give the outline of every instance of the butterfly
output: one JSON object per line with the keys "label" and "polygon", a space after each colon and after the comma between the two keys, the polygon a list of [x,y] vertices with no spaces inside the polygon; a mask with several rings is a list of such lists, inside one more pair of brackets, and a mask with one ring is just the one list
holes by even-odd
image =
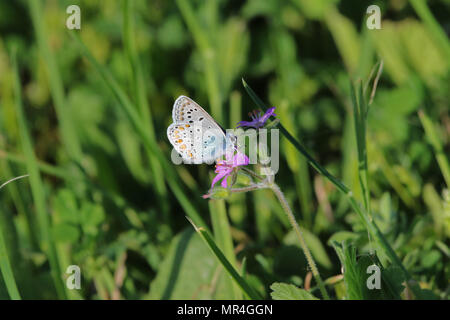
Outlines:
{"label": "butterfly", "polygon": [[229,133],[227,134],[223,128],[199,105],[194,101],[188,97],[182,95],[178,97],[174,103],[172,113],[173,123],[167,128],[167,136],[174,148],[181,156],[185,163],[192,163],[199,164],[204,163],[211,164],[221,158],[230,151],[236,148],[236,137]]}

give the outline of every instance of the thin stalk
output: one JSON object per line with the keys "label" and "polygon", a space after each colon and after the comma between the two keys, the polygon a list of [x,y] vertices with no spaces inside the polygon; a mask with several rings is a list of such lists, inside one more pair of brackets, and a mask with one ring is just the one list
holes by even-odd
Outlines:
{"label": "thin stalk", "polygon": [[434,150],[435,156],[444,178],[446,182],[448,188],[450,188],[450,166],[444,150],[442,142],[438,134],[438,128],[423,110],[419,110],[418,114],[428,140]]}
{"label": "thin stalk", "polygon": [[29,172],[32,195],[37,212],[41,236],[41,246],[48,256],[52,276],[58,297],[63,299],[67,297],[64,288],[62,278],[62,274],[56,251],[55,244],[52,239],[50,222],[46,206],[46,200],[42,181],[34,152],[25,117],[22,99],[22,95],[18,70],[15,53],[13,51],[12,56],[12,61],[14,80],[14,90],[16,102],[16,110],[20,131],[21,141],[26,160],[27,171]]}
{"label": "thin stalk", "polygon": [[186,217],[192,225],[197,233],[200,235],[203,240],[212,251],[224,268],[232,278],[245,294],[253,300],[260,300],[261,298],[260,294],[252,288],[233,266],[226,257],[222,251],[218,247],[213,239],[208,232],[204,227],[197,227],[195,223],[190,219]]}
{"label": "thin stalk", "polygon": [[0,269],[3,280],[5,283],[7,291],[11,299],[16,300],[22,300],[17,286],[12,268],[8,254],[6,246],[6,242],[3,235],[3,232],[0,232]]}
{"label": "thin stalk", "polygon": [[[214,201],[209,201],[210,214],[212,226],[213,226],[214,238],[218,246],[223,252],[225,256],[234,268],[237,268],[236,256],[234,251],[233,242],[232,238],[224,200],[218,200]],[[242,299],[242,295],[241,291],[237,285],[231,282],[231,287],[227,288],[232,299]]]}
{"label": "thin stalk", "polygon": [[77,34],[73,32],[68,32],[82,53],[93,66],[98,73],[101,79],[111,91],[119,103],[118,105],[126,115],[126,118],[130,123],[140,138],[143,144],[153,155],[160,163],[164,176],[172,191],[182,207],[195,223],[205,225],[202,218],[187,196],[184,192],[177,177],[168,165],[167,160],[157,143],[149,137],[142,120],[135,106],[130,100],[125,92],[109,71],[105,68],[96,60]]}
{"label": "thin stalk", "polygon": [[238,188],[234,188],[230,189],[230,192],[235,193],[246,192],[253,191],[259,189],[267,188],[268,187],[264,184],[253,184],[253,185],[246,187]]}
{"label": "thin stalk", "polygon": [[302,249],[304,253],[307,260],[308,264],[317,283],[324,299],[328,300],[330,299],[326,290],[324,284],[314,260],[310,251],[305,241],[301,230],[289,205],[284,195],[280,189],[277,184],[273,183],[269,186],[273,191],[277,197],[287,216],[299,240]]}
{"label": "thin stalk", "polygon": [[192,1],[182,0],[176,0],[176,2],[181,14],[187,25],[201,54],[204,61],[205,69],[205,78],[211,111],[212,116],[220,123],[223,123],[222,111],[221,107],[222,103],[222,97],[220,92],[219,79],[217,72],[215,55],[215,51],[208,38],[206,32],[206,28],[201,27],[199,23],[200,19],[196,16],[190,2]]}
{"label": "thin stalk", "polygon": [[59,123],[59,127],[61,131],[62,143],[65,147],[70,158],[76,162],[80,162],[82,155],[82,151],[80,142],[78,138],[77,133],[70,115],[70,111],[66,105],[63,83],[57,65],[56,60],[47,40],[47,35],[44,24],[44,19],[40,0],[29,0],[28,3],[38,45],[48,76],[51,93]]}
{"label": "thin stalk", "polygon": [[[150,139],[156,141],[152,115],[147,101],[147,97],[145,87],[145,81],[141,63],[137,51],[136,44],[134,40],[134,36],[135,32],[134,23],[133,1],[123,0],[123,17],[124,21],[123,26],[123,38],[124,44],[131,68],[131,81],[134,92],[135,102],[139,112],[143,119],[144,128],[146,131]],[[162,170],[158,161],[148,149],[146,149],[148,157],[154,178],[155,187],[162,210],[167,220],[168,220],[168,212],[167,191]]]}
{"label": "thin stalk", "polygon": [[[283,134],[296,148],[306,159],[309,164],[317,171],[324,176],[341,192],[346,196],[350,204],[373,237],[378,241],[381,247],[392,262],[400,267],[404,274],[406,279],[411,279],[411,275],[407,271],[396,254],[383,235],[374,221],[370,219],[368,213],[363,209],[361,207],[359,203],[355,198],[351,190],[347,186],[321,166],[295,138],[279,123],[278,127]],[[244,87],[254,102],[263,110],[267,110],[267,108],[263,102],[248,85],[242,78],[242,80]]]}
{"label": "thin stalk", "polygon": [[424,23],[431,35],[434,39],[436,45],[439,46],[446,55],[448,60],[450,58],[450,45],[448,37],[437,20],[435,18],[427,5],[427,2],[424,0],[410,0],[412,6],[417,14]]}
{"label": "thin stalk", "polygon": [[[5,283],[7,291],[10,296],[12,300],[21,300],[21,296],[18,289],[15,279],[10,260],[8,254],[6,243],[3,233],[0,230],[0,268],[1,274]],[[8,184],[16,180],[24,178],[29,176],[28,174],[13,178],[4,183],[0,186],[0,190]]]}
{"label": "thin stalk", "polygon": [[[38,159],[37,163],[39,170],[44,173],[57,177],[64,179],[67,177],[67,172],[63,169],[54,166],[39,160]],[[7,151],[0,150],[0,159],[4,159],[13,163],[17,163],[19,164],[26,165],[26,160],[23,156],[11,153]]]}

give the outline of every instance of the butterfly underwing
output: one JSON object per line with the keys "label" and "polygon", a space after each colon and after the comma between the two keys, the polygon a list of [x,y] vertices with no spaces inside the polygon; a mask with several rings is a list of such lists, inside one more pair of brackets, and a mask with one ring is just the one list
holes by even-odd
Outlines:
{"label": "butterfly underwing", "polygon": [[218,159],[234,148],[235,138],[231,133],[227,135],[225,131],[204,109],[191,99],[185,96],[179,96],[176,100],[173,106],[172,117],[174,122],[167,128],[167,136],[174,148],[182,158],[185,163],[190,163],[199,164],[204,163],[211,164]]}

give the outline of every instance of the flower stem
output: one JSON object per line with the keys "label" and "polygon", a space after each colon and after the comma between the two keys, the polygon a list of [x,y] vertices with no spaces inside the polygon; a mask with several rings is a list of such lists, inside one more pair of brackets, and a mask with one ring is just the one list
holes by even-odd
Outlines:
{"label": "flower stem", "polygon": [[330,299],[326,290],[323,282],[316,265],[311,253],[308,248],[303,236],[302,232],[288,203],[284,195],[280,189],[277,184],[273,183],[270,186],[280,202],[300,242],[301,247],[304,253],[307,260],[308,264],[317,283],[322,295],[325,300],[329,300]]}
{"label": "flower stem", "polygon": [[246,192],[255,190],[264,188],[268,188],[267,187],[265,184],[259,183],[258,184],[254,184],[246,187],[238,188],[232,188],[228,190],[233,193]]}
{"label": "flower stem", "polygon": [[264,180],[264,178],[263,177],[259,175],[255,172],[245,167],[242,167],[242,170],[247,173],[256,178],[260,180]]}

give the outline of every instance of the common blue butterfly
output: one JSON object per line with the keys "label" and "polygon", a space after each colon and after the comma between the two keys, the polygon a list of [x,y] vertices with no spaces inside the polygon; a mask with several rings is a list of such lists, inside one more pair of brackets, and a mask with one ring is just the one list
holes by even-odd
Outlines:
{"label": "common blue butterfly", "polygon": [[234,135],[230,134],[226,134],[225,130],[200,106],[190,98],[182,95],[178,97],[174,103],[172,113],[173,123],[167,128],[167,135],[169,140],[175,149],[181,156],[185,163],[193,163],[197,164],[204,163],[211,164],[229,151],[233,151],[235,147],[236,139]]}

